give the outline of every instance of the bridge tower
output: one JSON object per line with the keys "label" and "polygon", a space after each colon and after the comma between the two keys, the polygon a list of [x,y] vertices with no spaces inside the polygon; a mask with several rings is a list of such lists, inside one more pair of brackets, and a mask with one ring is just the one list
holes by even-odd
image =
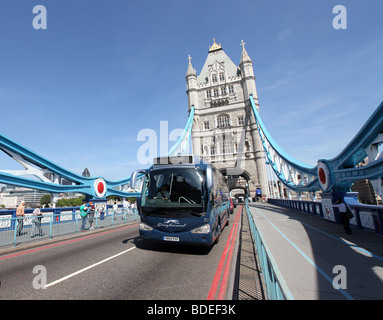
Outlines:
{"label": "bridge tower", "polygon": [[217,44],[214,38],[214,43],[210,46],[207,58],[199,75],[192,66],[190,54],[188,58],[189,62],[186,77],[189,112],[193,104],[195,110],[193,122],[192,135],[193,153],[198,155],[206,161],[215,165],[229,180],[230,189],[249,189],[251,198],[255,198],[257,189],[261,190],[262,195],[269,195],[264,151],[258,134],[253,111],[248,96],[253,95],[258,111],[259,107],[253,67],[253,63],[245,49],[245,44],[242,40],[242,49],[241,60],[238,66],[228,57],[222,48],[221,44]]}

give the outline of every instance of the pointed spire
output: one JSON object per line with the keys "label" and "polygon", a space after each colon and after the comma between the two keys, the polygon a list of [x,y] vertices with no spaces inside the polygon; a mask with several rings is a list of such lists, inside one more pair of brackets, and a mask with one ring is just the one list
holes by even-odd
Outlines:
{"label": "pointed spire", "polygon": [[240,64],[247,62],[251,62],[252,64],[252,61],[249,56],[245,48],[245,43],[242,39],[240,46],[241,45],[243,49],[242,48],[241,60]]}
{"label": "pointed spire", "polygon": [[191,75],[196,75],[196,71],[193,67],[191,63],[191,61],[192,57],[189,55],[191,54],[189,54],[187,59],[189,60],[187,72],[186,76]]}
{"label": "pointed spire", "polygon": [[215,40],[215,38],[213,38],[213,45],[211,46],[209,46],[209,53],[214,51],[221,50],[222,48],[221,44],[217,44]]}

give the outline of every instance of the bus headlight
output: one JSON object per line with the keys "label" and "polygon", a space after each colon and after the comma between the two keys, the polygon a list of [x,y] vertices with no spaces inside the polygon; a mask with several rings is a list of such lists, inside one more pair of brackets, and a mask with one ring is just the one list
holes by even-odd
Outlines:
{"label": "bus headlight", "polygon": [[208,224],[206,224],[202,226],[192,230],[191,233],[201,233],[205,234],[210,233],[210,225]]}
{"label": "bus headlight", "polygon": [[139,229],[145,231],[152,231],[153,229],[153,228],[142,222],[140,222]]}

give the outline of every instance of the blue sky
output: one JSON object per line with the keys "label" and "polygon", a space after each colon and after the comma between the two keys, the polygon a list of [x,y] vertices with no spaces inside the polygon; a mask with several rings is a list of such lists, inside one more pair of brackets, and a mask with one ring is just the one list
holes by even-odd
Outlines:
{"label": "blue sky", "polygon": [[[3,0],[0,12],[0,133],[79,175],[86,166],[92,175],[114,180],[129,176],[133,170],[144,166],[137,161],[137,150],[144,143],[136,140],[139,131],[145,128],[155,130],[159,135],[160,121],[168,121],[169,131],[185,126],[187,119],[186,71],[188,54],[192,55],[192,64],[199,74],[206,58],[214,37],[234,63],[239,64],[241,52],[240,41],[246,41],[246,50],[253,61],[262,119],[272,136],[287,153],[299,160],[315,166],[318,159],[334,158],[357,133],[383,99],[383,24],[382,20],[383,4],[382,0],[298,0],[278,1],[262,0],[214,1],[187,0],[139,1],[115,0],[110,1],[90,0]],[[47,8],[47,30],[35,30],[32,25],[34,6],[41,4]],[[334,30],[332,23],[335,16],[331,10],[339,4],[347,8],[347,30]],[[17,163],[0,153],[0,169],[18,169]]]}

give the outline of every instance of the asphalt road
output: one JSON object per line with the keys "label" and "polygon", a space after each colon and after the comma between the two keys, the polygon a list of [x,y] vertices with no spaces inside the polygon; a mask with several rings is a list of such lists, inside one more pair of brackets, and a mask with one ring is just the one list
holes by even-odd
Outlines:
{"label": "asphalt road", "polygon": [[224,229],[219,242],[210,248],[192,247],[181,247],[168,245],[144,243],[138,239],[138,224],[118,228],[99,233],[89,233],[84,237],[64,241],[6,255],[0,256],[0,299],[31,299],[35,300],[44,299],[77,299],[96,300],[125,299],[156,300],[161,299],[178,300],[189,299],[196,300],[207,299],[213,283],[219,281],[220,277],[217,273],[228,251],[228,245],[235,230],[238,223],[234,223],[235,217],[241,213],[237,209],[230,219],[230,225]]}

